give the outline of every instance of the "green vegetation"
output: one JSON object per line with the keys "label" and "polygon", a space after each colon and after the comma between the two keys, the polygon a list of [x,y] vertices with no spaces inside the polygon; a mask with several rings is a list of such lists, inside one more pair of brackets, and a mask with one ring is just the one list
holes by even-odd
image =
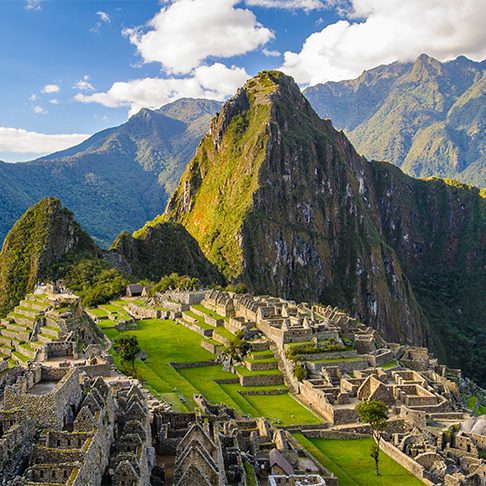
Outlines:
{"label": "green vegetation", "polygon": [[0,315],[5,315],[24,298],[27,293],[32,291],[38,281],[49,277],[49,268],[74,252],[80,252],[96,257],[100,255],[100,251],[96,246],[89,235],[81,229],[80,225],[74,221],[73,213],[62,206],[59,200],[51,197],[44,199],[32,207],[20,218],[6,237],[0,256]]}
{"label": "green vegetation", "polygon": [[478,416],[481,415],[486,415],[486,406],[482,405],[483,406],[477,407],[477,405],[478,397],[472,396],[468,398],[467,403],[468,407],[473,409]]}
{"label": "green vegetation", "polygon": [[122,335],[116,339],[115,344],[119,348],[120,360],[121,367],[124,372],[128,374],[134,374],[135,370],[134,364],[136,356],[141,350],[136,336],[132,335]]}
{"label": "green vegetation", "polygon": [[76,214],[76,218],[102,247],[107,248],[122,229],[134,231],[153,218],[165,207],[168,198],[173,192],[188,162],[193,155],[213,116],[220,108],[221,104],[217,101],[184,99],[171,103],[156,111],[146,109],[142,110],[121,126],[97,133],[79,145],[36,161],[18,164],[0,164],[0,241],[2,241],[17,219],[31,206],[44,197],[55,195]]}
{"label": "green vegetation", "polygon": [[294,436],[322,465],[335,474],[339,481],[339,486],[387,486],[391,485],[398,486],[423,486],[423,483],[387,455],[383,453],[381,458],[382,472],[380,476],[376,476],[369,466],[369,447],[373,443],[372,439],[333,440],[327,439],[306,439],[302,434],[294,434]]}
{"label": "green vegetation", "polygon": [[372,442],[370,446],[370,456],[374,459],[375,463],[376,475],[379,476],[379,453],[380,449],[379,446],[382,433],[388,420],[387,406],[385,403],[378,401],[372,400],[370,401],[365,401],[358,404],[355,408],[359,415],[362,422],[370,425],[372,430],[373,436],[376,442]]}

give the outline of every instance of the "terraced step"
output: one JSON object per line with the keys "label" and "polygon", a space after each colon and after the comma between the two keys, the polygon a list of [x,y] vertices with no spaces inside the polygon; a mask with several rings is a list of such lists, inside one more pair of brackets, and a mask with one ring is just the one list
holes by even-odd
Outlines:
{"label": "terraced step", "polygon": [[253,371],[259,371],[272,370],[277,369],[278,365],[277,366],[277,361],[274,356],[264,359],[260,359],[256,360],[247,358],[244,361],[246,366],[248,370]]}
{"label": "terraced step", "polygon": [[16,340],[22,341],[26,341],[30,340],[31,334],[31,330],[25,331],[26,332],[21,331],[21,332],[5,329],[3,329],[2,332],[2,336],[3,336]]}
{"label": "terraced step", "polygon": [[8,314],[7,318],[13,320],[17,323],[23,325],[32,329],[34,326],[36,319],[34,318],[18,314],[17,314],[13,312],[9,314]]}
{"label": "terraced step", "polygon": [[23,300],[20,302],[20,306],[28,308],[39,311],[45,311],[52,306],[48,303],[34,301],[28,300]]}
{"label": "terraced step", "polygon": [[26,296],[26,300],[36,302],[48,304],[50,305],[51,300],[50,299],[47,295],[39,294],[27,294]]}
{"label": "terraced step", "polygon": [[14,310],[15,313],[26,317],[30,317],[35,319],[39,316],[39,311],[27,307],[21,306],[16,306]]}
{"label": "terraced step", "polygon": [[13,347],[7,346],[2,345],[1,347],[0,345],[0,354],[7,357],[10,357],[12,352],[14,349]]}
{"label": "terraced step", "polygon": [[40,326],[40,331],[42,334],[50,336],[54,338],[58,338],[62,336],[63,332],[58,328],[51,327],[47,326]]}
{"label": "terraced step", "polygon": [[42,333],[37,335],[37,339],[39,342],[46,343],[53,341],[53,336],[44,334],[43,335]]}
{"label": "terraced step", "polygon": [[60,325],[57,320],[53,318],[50,316],[46,316],[46,321],[45,319],[46,326],[55,329],[61,329]]}
{"label": "terraced step", "polygon": [[12,321],[5,326],[5,330],[17,332],[31,332],[31,329],[25,326],[18,324],[13,321]]}
{"label": "terraced step", "polygon": [[24,344],[16,346],[16,351],[23,355],[24,356],[28,359],[31,360],[35,359],[36,355],[36,350],[31,348],[28,344]]}
{"label": "terraced step", "polygon": [[30,345],[33,349],[42,349],[44,345],[44,343],[40,341],[32,341],[31,340]]}
{"label": "terraced step", "polygon": [[14,323],[15,321],[13,319],[3,318],[0,321],[1,326],[5,327],[10,323]]}
{"label": "terraced step", "polygon": [[5,346],[10,347],[11,345],[11,339],[7,337],[3,336],[0,336],[0,344],[1,346]]}
{"label": "terraced step", "polygon": [[22,354],[17,351],[12,351],[11,358],[12,358],[18,363],[16,364],[22,365],[30,361],[32,361],[32,359],[28,358]]}
{"label": "terraced step", "polygon": [[268,350],[260,351],[251,351],[250,355],[251,359],[256,360],[272,358],[274,358],[274,354],[271,350],[267,349]]}

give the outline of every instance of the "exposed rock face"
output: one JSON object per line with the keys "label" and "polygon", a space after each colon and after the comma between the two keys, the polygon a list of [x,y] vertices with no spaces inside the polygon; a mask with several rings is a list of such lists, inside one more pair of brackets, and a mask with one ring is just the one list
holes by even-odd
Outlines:
{"label": "exposed rock face", "polygon": [[452,182],[413,180],[389,164],[368,162],[356,152],[342,132],[337,132],[330,122],[318,117],[291,78],[276,72],[263,72],[244,86],[233,99],[227,102],[212,123],[168,204],[165,215],[147,226],[163,219],[181,222],[200,244],[205,254],[229,276],[243,280],[257,293],[270,293],[297,300],[313,300],[340,306],[382,330],[389,340],[424,343],[426,323],[412,286],[426,269],[443,270],[446,265],[454,265],[462,271],[474,273],[484,256],[485,228],[485,201],[477,189]]}
{"label": "exposed rock face", "polygon": [[215,265],[209,262],[200,249],[197,242],[181,224],[165,222],[143,228],[132,235],[123,231],[117,238],[111,247],[109,260],[113,263],[113,256],[118,255],[118,264],[124,263],[129,265],[131,273],[142,278],[147,278],[157,281],[163,276],[174,272],[199,278],[204,283],[223,283],[224,279]]}
{"label": "exposed rock face", "polygon": [[26,293],[32,291],[37,281],[42,278],[43,274],[49,267],[63,258],[70,252],[85,251],[92,255],[99,255],[99,250],[89,235],[81,229],[80,225],[74,220],[73,213],[66,208],[62,208],[61,202],[57,198],[47,197],[29,209],[16,223],[5,239],[0,256],[0,315],[4,314],[15,306]]}

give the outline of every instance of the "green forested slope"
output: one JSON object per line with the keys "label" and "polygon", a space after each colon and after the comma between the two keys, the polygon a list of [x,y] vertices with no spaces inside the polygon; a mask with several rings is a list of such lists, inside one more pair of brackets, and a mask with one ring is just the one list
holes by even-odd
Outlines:
{"label": "green forested slope", "polygon": [[107,247],[122,230],[133,231],[161,212],[208,126],[210,120],[220,107],[220,103],[208,100],[195,100],[183,99],[155,111],[145,109],[136,114],[125,124],[99,133],[77,146],[32,162],[10,164],[0,163],[0,241],[4,238],[16,220],[31,206],[47,195],[57,197],[76,213],[78,221],[93,237],[98,244]]}

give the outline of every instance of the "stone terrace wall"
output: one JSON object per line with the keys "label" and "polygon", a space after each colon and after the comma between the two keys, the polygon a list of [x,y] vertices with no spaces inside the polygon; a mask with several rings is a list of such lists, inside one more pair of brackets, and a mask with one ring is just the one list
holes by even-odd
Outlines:
{"label": "stone terrace wall", "polygon": [[408,456],[393,445],[385,440],[380,440],[380,449],[402,466],[423,482],[429,486],[435,486],[435,484],[429,480],[424,477],[424,468],[410,457]]}

